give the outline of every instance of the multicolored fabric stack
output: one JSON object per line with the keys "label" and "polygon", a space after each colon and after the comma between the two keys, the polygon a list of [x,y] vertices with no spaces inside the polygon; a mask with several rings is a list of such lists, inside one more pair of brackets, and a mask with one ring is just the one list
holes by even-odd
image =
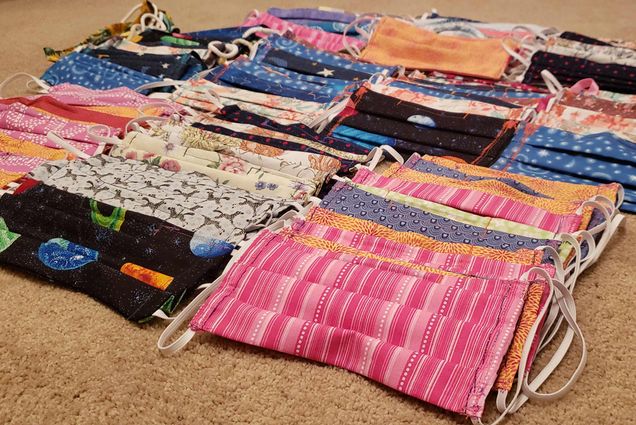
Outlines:
{"label": "multicolored fabric stack", "polygon": [[[322,8],[253,10],[239,26],[181,33],[166,13],[147,0],[124,17],[71,48],[44,51],[53,63],[40,79],[19,72],[0,85],[0,91],[17,78],[27,76],[33,95],[0,99],[1,262],[90,295],[130,320],[142,323],[155,317],[172,320],[157,344],[164,353],[177,352],[199,331],[345,368],[422,400],[480,422],[488,394],[495,390],[501,419],[530,400],[552,400],[567,394],[584,368],[588,352],[577,318],[574,290],[578,276],[599,259],[624,217],[618,210],[636,212],[635,44],[618,40],[603,40],[528,24],[488,23],[434,13],[416,18],[353,13]],[[576,341],[582,358],[569,380],[556,392],[538,391]],[[536,374],[535,357],[552,345],[564,322],[566,331],[548,364]],[[168,317],[185,297],[199,293],[176,317]],[[189,330],[174,341],[173,334],[186,322]]]}

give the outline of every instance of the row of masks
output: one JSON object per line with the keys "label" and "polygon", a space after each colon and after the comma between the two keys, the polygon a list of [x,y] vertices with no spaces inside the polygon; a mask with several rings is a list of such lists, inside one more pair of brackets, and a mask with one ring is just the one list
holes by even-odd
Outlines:
{"label": "row of masks", "polygon": [[[514,411],[529,399],[556,398],[567,392],[575,378],[553,394],[539,394],[537,390],[558,365],[576,337],[583,343],[583,355],[573,378],[579,375],[586,361],[584,340],[576,321],[576,308],[571,294],[579,274],[596,261],[623,217],[615,210],[622,198],[619,184],[592,186],[551,182],[429,156],[414,155],[402,164],[396,164],[379,174],[363,166],[352,179],[341,179],[318,203],[266,229],[242,247],[219,279],[190,303],[161,336],[158,347],[169,354],[183,347],[196,332],[208,332],[238,341],[341,367],[443,408],[476,419],[481,418],[488,393],[497,391],[497,408],[504,414]],[[563,321],[568,325],[562,348],[537,378],[530,380],[534,358],[553,338]],[[174,332],[191,317],[189,331],[171,343]]]}

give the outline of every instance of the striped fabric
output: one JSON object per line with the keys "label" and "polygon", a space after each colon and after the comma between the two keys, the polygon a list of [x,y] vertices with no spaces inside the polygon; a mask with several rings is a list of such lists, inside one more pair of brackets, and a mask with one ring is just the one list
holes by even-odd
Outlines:
{"label": "striped fabric", "polygon": [[[321,281],[312,281],[262,269],[260,265],[276,263],[272,255],[282,241],[279,235],[264,230],[254,241],[223,278],[218,289],[199,310],[190,325],[193,330],[210,332],[223,337],[341,367],[368,377],[397,390],[452,411],[475,417],[481,417],[486,396],[493,386],[499,367],[510,344],[523,306],[528,283],[514,280],[498,281],[482,292],[429,285],[426,290],[418,285],[412,286],[409,295],[396,293],[397,287],[389,281],[376,290],[377,280],[372,283],[364,280],[370,272],[323,277]],[[289,256],[277,256],[278,262],[287,263]],[[405,282],[414,282],[413,275],[404,275]]]}
{"label": "striped fabric", "polygon": [[[333,242],[363,251],[367,251],[379,256],[389,258],[395,258],[415,264],[455,273],[486,278],[517,279],[537,264],[527,264],[501,261],[487,258],[461,254],[447,254],[416,247],[412,245],[400,243],[374,236],[322,225],[301,220],[296,220],[292,226],[293,232],[299,235],[309,235],[327,241]],[[554,267],[547,264],[542,265],[553,277],[554,273]],[[292,233],[288,233],[293,238],[297,237]]]}
{"label": "striped fabric", "polygon": [[456,188],[433,184],[413,182],[396,178],[385,177],[362,168],[354,176],[353,181],[357,183],[395,191],[407,195],[439,203],[488,217],[496,217],[531,225],[556,233],[571,233],[578,230],[582,219],[580,215],[574,213],[568,214],[557,214],[510,199],[495,195],[489,194],[475,190]]}

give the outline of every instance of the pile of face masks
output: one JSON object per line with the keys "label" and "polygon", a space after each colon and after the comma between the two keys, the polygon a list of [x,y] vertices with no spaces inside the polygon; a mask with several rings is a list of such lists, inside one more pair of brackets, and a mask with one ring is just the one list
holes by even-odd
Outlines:
{"label": "pile of face masks", "polygon": [[[265,230],[240,249],[223,275],[210,287],[197,297],[166,330],[158,342],[161,350],[171,353],[183,347],[196,332],[205,332],[345,368],[410,395],[479,421],[487,395],[492,389],[498,392],[497,404],[502,416],[519,408],[527,399],[554,399],[566,393],[581,372],[586,360],[586,345],[576,321],[576,308],[572,294],[578,276],[597,259],[622,219],[614,204],[620,201],[620,185],[589,186],[550,182],[428,156],[414,155],[403,164],[395,164],[379,174],[364,166],[350,179],[341,179],[318,204]],[[570,381],[557,391],[547,395],[536,391],[562,360],[576,337],[582,345],[581,360]],[[564,341],[547,366],[532,380],[528,380],[535,357],[552,339],[564,320],[568,326]],[[172,343],[172,334],[193,315],[188,331]]]}
{"label": "pile of face masks", "polygon": [[[44,51],[53,64],[40,79],[29,76],[33,96],[0,99],[0,180],[5,189],[0,198],[0,261],[88,294],[134,322],[167,317],[185,296],[200,291],[160,336],[159,347],[164,353],[177,351],[201,331],[341,367],[443,408],[481,421],[487,395],[495,390],[501,417],[520,408],[528,400],[556,400],[571,388],[585,366],[587,351],[572,295],[578,276],[599,258],[624,217],[617,210],[636,211],[636,107],[632,89],[634,46],[622,41],[596,39],[528,24],[487,23],[432,13],[415,18],[357,14],[330,9],[273,9],[251,12],[239,26],[182,33],[164,11],[146,0],[118,22],[98,31],[73,48]],[[577,339],[582,355],[577,369],[560,390],[547,394],[538,391]],[[549,363],[536,374],[533,361],[555,338],[564,321],[568,329]],[[174,342],[170,337],[188,320],[189,330]],[[393,165],[377,167],[385,156],[398,160]]]}

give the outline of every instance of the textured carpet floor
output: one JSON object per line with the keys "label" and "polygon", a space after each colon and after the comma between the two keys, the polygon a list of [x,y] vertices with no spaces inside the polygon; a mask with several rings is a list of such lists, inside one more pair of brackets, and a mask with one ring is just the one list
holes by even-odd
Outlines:
{"label": "textured carpet floor", "polygon": [[[0,424],[195,424],[204,423],[309,424],[337,423],[356,424],[454,424],[468,421],[392,391],[349,372],[208,336],[197,336],[184,351],[173,357],[162,357],[154,346],[164,324],[141,326],[129,323],[92,299],[2,267],[0,279]],[[571,394],[554,403],[530,403],[506,422],[510,424],[635,424],[636,355],[634,301],[636,238],[636,217],[630,215],[601,260],[581,277],[575,292],[579,320],[589,346],[589,364]],[[0,1],[0,27],[5,32],[0,42],[0,80],[17,70],[39,75],[47,66],[41,50],[43,46],[65,47],[78,41],[102,25],[120,19],[131,5],[129,1],[4,1]],[[632,1],[519,1],[389,2],[375,1],[321,2],[360,11],[384,11],[388,13],[418,14],[437,6],[441,13],[466,15],[477,19],[527,21],[607,37],[636,38],[636,3]],[[251,8],[310,6],[318,4],[310,1],[249,2],[165,1],[159,2],[185,31],[237,24]],[[546,386],[553,389],[563,382],[578,361],[576,348]],[[491,399],[485,419],[494,417]]]}

